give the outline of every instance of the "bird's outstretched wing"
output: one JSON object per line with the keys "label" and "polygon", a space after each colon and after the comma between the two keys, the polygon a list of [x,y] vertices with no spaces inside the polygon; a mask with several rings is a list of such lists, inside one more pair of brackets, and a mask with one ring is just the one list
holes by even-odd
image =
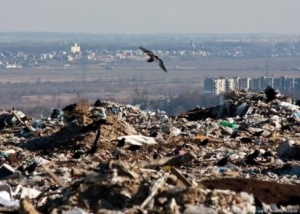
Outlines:
{"label": "bird's outstretched wing", "polygon": [[149,57],[153,57],[154,55],[155,54],[151,51],[140,46],[139,49],[141,50],[149,56]]}
{"label": "bird's outstretched wing", "polygon": [[147,61],[148,62],[152,62],[154,61],[158,63],[158,64],[164,72],[167,72],[167,70],[165,66],[164,65],[163,61],[151,51],[140,46],[139,49],[143,51],[145,53],[150,57]]}
{"label": "bird's outstretched wing", "polygon": [[167,72],[167,70],[164,65],[162,60],[158,58],[157,57],[158,63],[158,64],[162,69],[164,72]]}

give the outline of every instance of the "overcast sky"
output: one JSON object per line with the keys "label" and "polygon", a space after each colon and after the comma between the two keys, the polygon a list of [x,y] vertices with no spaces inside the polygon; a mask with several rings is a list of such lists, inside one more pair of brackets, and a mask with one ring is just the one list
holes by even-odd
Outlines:
{"label": "overcast sky", "polygon": [[195,33],[269,33],[300,34],[300,0],[1,0],[0,25],[0,32],[26,31],[29,32],[72,32],[95,33]]}

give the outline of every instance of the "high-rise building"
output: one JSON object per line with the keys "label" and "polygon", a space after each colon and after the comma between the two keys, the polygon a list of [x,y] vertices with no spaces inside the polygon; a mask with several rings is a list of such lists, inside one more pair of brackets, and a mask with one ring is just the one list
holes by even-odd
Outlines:
{"label": "high-rise building", "polygon": [[231,78],[225,78],[221,77],[219,78],[206,78],[204,81],[204,93],[207,94],[211,94],[215,95],[219,94],[223,92],[230,91],[234,89],[239,89],[239,77]]}
{"label": "high-rise building", "polygon": [[225,91],[225,79],[223,78],[206,78],[204,81],[204,93],[207,94],[217,95],[218,94]]}
{"label": "high-rise building", "polygon": [[222,77],[218,78],[214,77],[215,78],[206,78],[204,81],[204,93],[216,95],[225,92],[231,91],[235,89],[240,89],[238,90],[245,89],[258,90],[262,90],[269,86],[280,90],[291,89],[295,88],[300,89],[300,78],[287,78],[286,76],[276,77],[272,77],[260,76],[262,77],[254,78],[241,78],[237,77],[231,78],[226,78]]}
{"label": "high-rise building", "polygon": [[249,89],[250,87],[250,78],[240,78],[239,81],[238,85],[240,86],[237,88],[241,90],[242,89]]}

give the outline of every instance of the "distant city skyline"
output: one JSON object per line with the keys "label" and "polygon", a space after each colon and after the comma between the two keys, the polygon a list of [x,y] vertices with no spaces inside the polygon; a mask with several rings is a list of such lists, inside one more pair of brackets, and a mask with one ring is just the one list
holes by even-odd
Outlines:
{"label": "distant city skyline", "polygon": [[122,1],[118,0],[113,1],[109,0],[91,0],[87,1],[81,0],[66,1],[60,0],[43,1],[35,0],[28,0],[24,1],[14,0],[6,0],[1,1],[0,32],[55,32],[78,33],[94,33],[99,34],[103,33],[142,34],[165,33],[182,33],[243,34],[261,33],[282,34],[295,34],[300,35],[300,0],[231,0],[227,1],[219,0],[189,0],[185,1],[179,0],[153,0],[149,1],[133,0]]}

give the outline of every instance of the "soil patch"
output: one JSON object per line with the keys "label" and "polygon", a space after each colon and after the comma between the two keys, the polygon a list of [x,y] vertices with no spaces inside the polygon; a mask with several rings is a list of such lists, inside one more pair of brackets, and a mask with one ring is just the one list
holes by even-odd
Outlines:
{"label": "soil patch", "polygon": [[271,204],[273,203],[282,205],[291,204],[300,204],[300,186],[298,185],[281,184],[271,181],[263,181],[251,179],[243,179],[228,178],[224,179],[206,180],[201,183],[209,189],[228,189],[237,192],[242,192],[242,191],[246,192],[251,193],[258,198],[263,202],[267,204]]}

